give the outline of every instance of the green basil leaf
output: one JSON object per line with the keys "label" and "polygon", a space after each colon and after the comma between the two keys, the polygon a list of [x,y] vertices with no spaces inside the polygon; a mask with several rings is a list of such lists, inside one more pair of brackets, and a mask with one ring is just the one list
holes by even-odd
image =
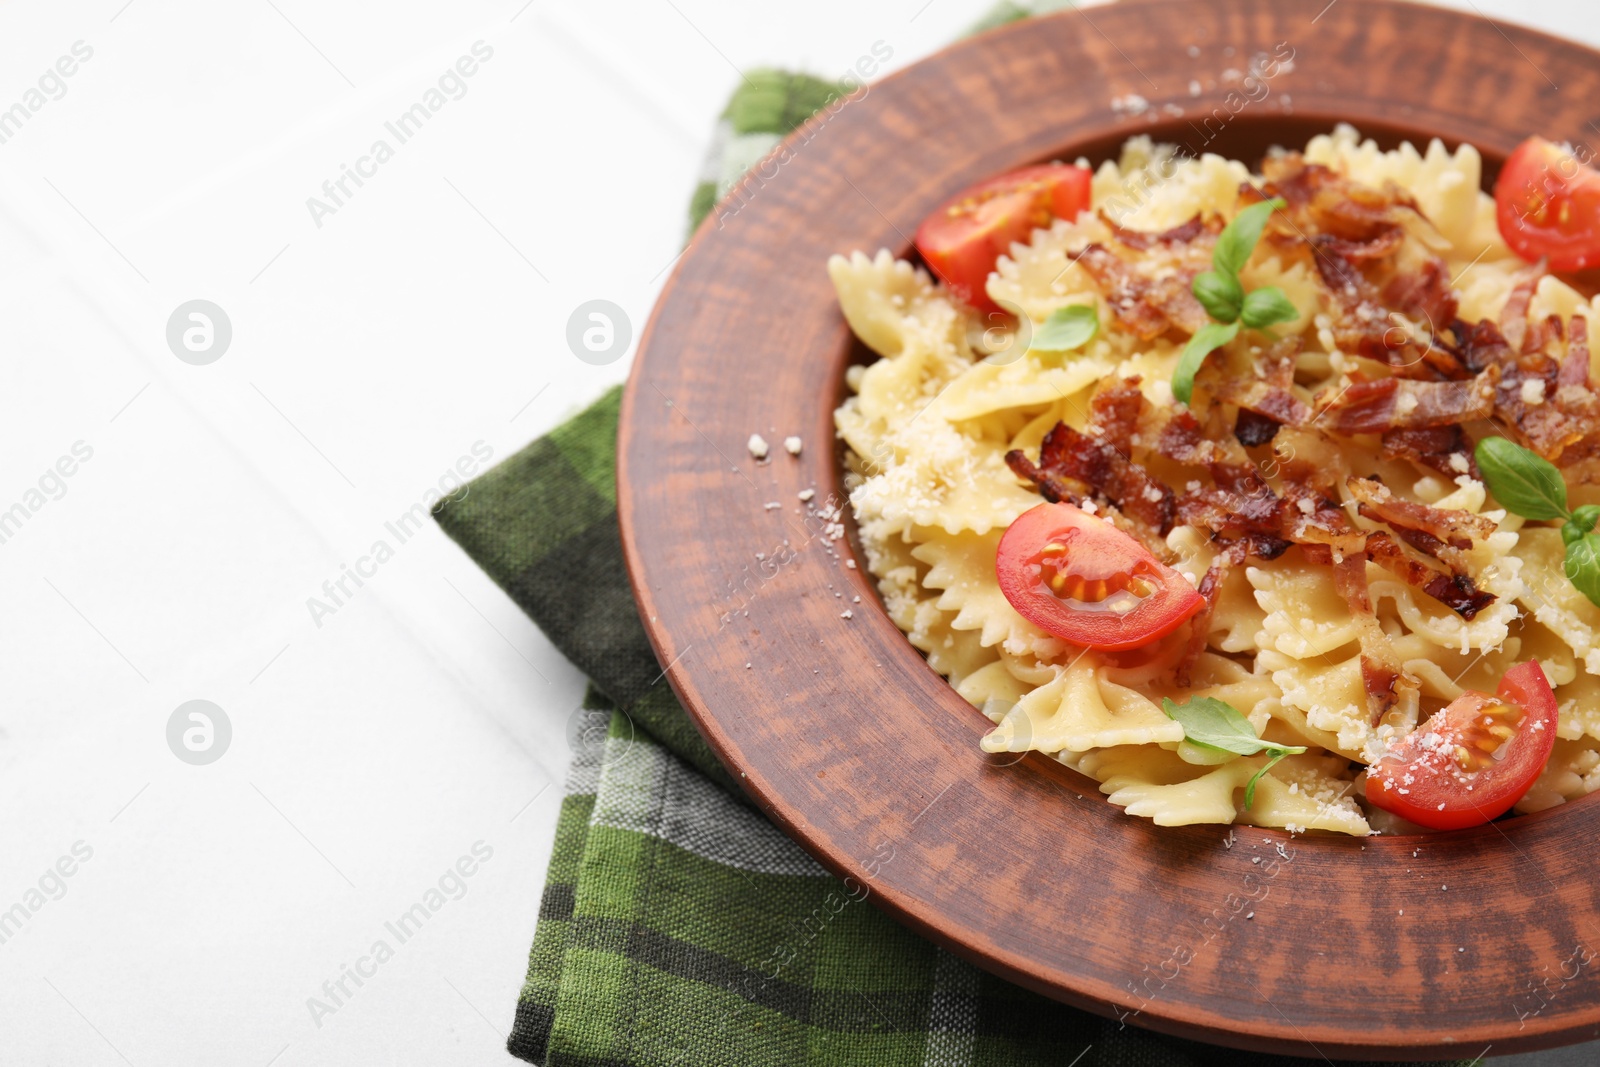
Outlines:
{"label": "green basil leaf", "polygon": [[1253,204],[1239,212],[1220,234],[1213,252],[1213,266],[1220,273],[1236,276],[1248,261],[1258,241],[1267,219],[1274,209],[1286,207],[1286,202],[1279,197],[1268,201]]}
{"label": "green basil leaf", "polygon": [[1030,350],[1057,351],[1068,351],[1080,348],[1094,338],[1099,329],[1097,306],[1091,305],[1071,305],[1056,309],[1034,333],[1029,346]]}
{"label": "green basil leaf", "polygon": [[1165,713],[1184,728],[1185,739],[1196,745],[1219,749],[1241,755],[1253,755],[1264,751],[1303,752],[1306,748],[1283,746],[1261,740],[1248,720],[1230,704],[1215,698],[1194,696],[1181,705],[1165,697],[1162,705]]}
{"label": "green basil leaf", "polygon": [[1250,780],[1246,788],[1244,799],[1244,806],[1247,811],[1252,806],[1256,787],[1259,780],[1271,770],[1274,765],[1290,753],[1288,749],[1279,749],[1273,756]]}
{"label": "green basil leaf", "polygon": [[1162,705],[1164,713],[1183,727],[1186,742],[1201,748],[1220,750],[1244,756],[1266,753],[1272,758],[1247,783],[1244,801],[1246,809],[1252,806],[1257,783],[1275,764],[1286,756],[1307,751],[1306,746],[1285,746],[1261,740],[1246,718],[1230,704],[1212,697],[1192,697],[1182,705],[1163,697]]}
{"label": "green basil leaf", "polygon": [[1575,587],[1595,605],[1600,606],[1600,535],[1588,533],[1567,545],[1565,565],[1566,575]]}
{"label": "green basil leaf", "polygon": [[1568,525],[1576,527],[1580,535],[1590,533],[1600,520],[1600,506],[1594,505],[1583,505],[1573,510]]}
{"label": "green basil leaf", "polygon": [[1568,518],[1566,486],[1558,469],[1540,456],[1500,435],[1492,435],[1480,441],[1475,450],[1476,461],[1484,476],[1488,488],[1498,502],[1511,511],[1526,518],[1537,520]]}
{"label": "green basil leaf", "polygon": [[1237,337],[1240,327],[1238,322],[1208,324],[1195,333],[1181,355],[1172,380],[1172,390],[1177,399],[1186,404],[1191,400],[1195,376],[1204,360],[1211,352]]}
{"label": "green basil leaf", "polygon": [[1264,330],[1273,325],[1292,321],[1299,317],[1299,312],[1279,287],[1262,287],[1251,292],[1244,298],[1241,308],[1240,317],[1245,326],[1258,330]]}
{"label": "green basil leaf", "polygon": [[1214,320],[1226,323],[1238,320],[1245,297],[1237,276],[1211,271],[1196,275],[1192,287],[1193,294]]}

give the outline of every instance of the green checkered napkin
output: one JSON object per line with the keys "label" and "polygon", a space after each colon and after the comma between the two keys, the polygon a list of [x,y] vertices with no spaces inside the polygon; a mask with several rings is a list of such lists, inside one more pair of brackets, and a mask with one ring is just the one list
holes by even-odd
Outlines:
{"label": "green checkered napkin", "polygon": [[[1115,1067],[1286,1065],[1323,1062],[1235,1052],[1168,1038],[1064,1006],[993,977],[908,931],[848,890],[746,802],[677,703],[648,644],[625,575],[615,509],[614,461],[620,390],[613,390],[581,414],[474,481],[470,493],[435,510],[439,523],[593,682],[569,737],[575,750],[509,1052],[548,1067],[700,1067],[1044,1065]],[[723,149],[753,137],[737,157],[747,166],[826,101],[834,86],[805,76],[754,71],[724,113]],[[702,217],[725,182],[719,175],[696,192],[693,217]],[[1026,13],[1008,4],[1001,21]]]}

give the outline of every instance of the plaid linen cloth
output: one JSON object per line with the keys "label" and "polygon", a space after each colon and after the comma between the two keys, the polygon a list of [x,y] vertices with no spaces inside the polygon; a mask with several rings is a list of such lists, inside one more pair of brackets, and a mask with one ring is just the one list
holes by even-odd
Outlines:
{"label": "plaid linen cloth", "polygon": [[[693,726],[664,679],[638,616],[623,564],[615,504],[615,445],[621,390],[615,388],[582,413],[472,482],[469,494],[436,505],[436,521],[592,681],[583,708],[570,722],[574,754],[508,1051],[546,1067],[786,1067],[793,1065],[924,1067],[1056,1065],[1063,1067],[1285,1067],[1326,1061],[1232,1051],[1166,1037],[1062,1005],[994,977],[906,930],[867,902],[871,884],[841,883],[751,806]],[[806,75],[753,71],[722,117],[712,162],[690,208],[696,223],[738,176],[840,89]],[[985,20],[989,26],[1030,13],[1009,3]]]}

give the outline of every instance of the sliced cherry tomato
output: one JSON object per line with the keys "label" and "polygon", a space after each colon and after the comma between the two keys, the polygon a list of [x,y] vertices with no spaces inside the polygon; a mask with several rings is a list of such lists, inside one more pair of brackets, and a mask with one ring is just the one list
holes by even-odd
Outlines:
{"label": "sliced cherry tomato", "polygon": [[1515,665],[1503,675],[1495,697],[1470,690],[1431,717],[1370,768],[1366,796],[1376,806],[1430,829],[1449,830],[1484,824],[1509,810],[1527,791],[1546,766],[1556,736],[1557,704],[1550,685],[1537,661]]}
{"label": "sliced cherry tomato", "polygon": [[1600,174],[1566,149],[1541,138],[1529,138],[1511,154],[1495,186],[1498,225],[1503,238],[1518,255],[1531,262],[1546,256],[1553,271],[1582,271],[1600,265]]}
{"label": "sliced cherry tomato", "polygon": [[1074,218],[1090,204],[1091,172],[1076,165],[1050,164],[1025,168],[981,182],[952,198],[927,217],[918,228],[914,244],[930,268],[963,300],[984,313],[1002,310],[986,294],[985,285],[999,255],[1008,252],[1012,243],[1027,240],[1034,229],[1048,225],[1053,218]]}
{"label": "sliced cherry tomato", "polygon": [[1002,537],[997,553],[996,572],[1000,588],[1013,607],[1029,621],[1070,643],[1105,650],[1139,648],[1168,634],[1201,609],[1205,601],[1181,574],[1157,560],[1145,547],[1104,520],[1065,503],[1045,503],[1016,518]]}

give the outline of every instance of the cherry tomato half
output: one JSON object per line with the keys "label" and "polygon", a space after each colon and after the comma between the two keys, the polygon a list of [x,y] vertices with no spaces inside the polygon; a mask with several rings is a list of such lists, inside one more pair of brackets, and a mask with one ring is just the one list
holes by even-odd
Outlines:
{"label": "cherry tomato half", "polygon": [[1518,255],[1532,263],[1546,256],[1553,271],[1582,271],[1600,265],[1600,174],[1566,149],[1536,136],[1522,143],[1507,160],[1495,187],[1498,225],[1503,238]]}
{"label": "cherry tomato half", "polygon": [[999,544],[995,566],[999,585],[1010,604],[1029,621],[1065,641],[1105,651],[1140,647],[1168,634],[1201,609],[1205,601],[1181,574],[1157,560],[1143,545],[1105,521],[1066,503],[1044,503],[1023,514],[1010,525]]}
{"label": "cherry tomato half", "polygon": [[1090,204],[1091,172],[1076,165],[1049,164],[1025,168],[980,182],[947,201],[920,224],[914,243],[931,270],[967,303],[983,312],[1002,310],[986,294],[985,285],[999,255],[1008,252],[1012,242],[1026,241],[1034,229],[1048,225],[1053,218],[1074,218]]}
{"label": "cherry tomato half", "polygon": [[1366,796],[1376,806],[1430,829],[1449,830],[1484,824],[1509,810],[1528,790],[1547,764],[1556,735],[1557,704],[1550,685],[1537,661],[1515,665],[1503,675],[1495,698],[1470,690],[1431,717],[1370,768]]}

